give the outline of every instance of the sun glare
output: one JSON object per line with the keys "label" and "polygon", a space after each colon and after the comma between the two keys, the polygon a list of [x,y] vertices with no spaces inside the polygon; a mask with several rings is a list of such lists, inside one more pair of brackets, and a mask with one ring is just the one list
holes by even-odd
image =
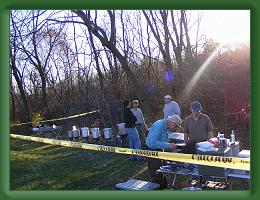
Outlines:
{"label": "sun glare", "polygon": [[205,26],[205,33],[210,37],[216,42],[223,44],[235,43],[248,42],[250,41],[250,11],[248,10],[216,10],[212,11],[204,11],[204,20],[203,22]]}
{"label": "sun glare", "polygon": [[211,62],[216,56],[219,50],[221,49],[222,45],[220,44],[212,53],[207,59],[200,67],[199,69],[189,82],[187,84],[181,95],[182,98],[187,97],[192,89],[194,88],[198,81],[201,76],[205,70]]}

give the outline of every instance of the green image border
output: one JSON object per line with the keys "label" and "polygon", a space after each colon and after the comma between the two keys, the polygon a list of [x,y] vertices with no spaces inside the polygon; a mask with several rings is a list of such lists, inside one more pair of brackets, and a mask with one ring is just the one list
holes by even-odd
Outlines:
{"label": "green image border", "polygon": [[[260,74],[260,41],[259,37],[260,33],[260,8],[258,0],[165,0],[73,0],[69,1],[61,0],[0,0],[0,94],[0,186],[0,199],[22,199],[26,200],[35,199],[71,199],[118,199],[149,198],[149,200],[162,198],[191,199],[219,199],[223,198],[228,199],[256,199],[260,197],[260,192],[256,189],[260,186],[259,177],[260,172],[256,169],[260,167],[256,152],[259,152],[260,124],[256,119],[260,119],[260,78],[256,77]],[[9,120],[10,116],[9,93],[9,11],[13,9],[83,9],[172,9],[176,10],[181,9],[207,10],[216,9],[229,10],[236,9],[251,10],[251,52],[250,69],[251,73],[250,78],[251,88],[251,122],[250,126],[251,136],[251,148],[253,153],[251,153],[251,191],[169,191],[105,191],[101,190],[91,191],[10,191],[9,186]]]}

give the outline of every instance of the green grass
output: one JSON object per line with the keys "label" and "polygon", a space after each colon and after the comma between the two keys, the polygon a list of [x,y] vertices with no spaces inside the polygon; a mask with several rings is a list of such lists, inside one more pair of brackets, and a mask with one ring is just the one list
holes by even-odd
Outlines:
{"label": "green grass", "polygon": [[[151,181],[148,174],[147,162],[140,161],[131,161],[129,155],[123,155],[105,152],[102,152],[57,146],[11,138],[10,143],[10,189],[13,190],[102,190],[111,190],[115,189],[115,185],[120,182],[124,182],[132,178],[148,181]],[[189,177],[179,176],[176,182],[176,188],[181,188],[191,186],[188,182]],[[249,186],[248,182],[242,181],[235,181],[234,184],[233,189],[248,189]]]}
{"label": "green grass", "polygon": [[84,150],[80,149],[49,145],[33,142],[14,139],[11,139],[10,164],[10,190],[82,190],[87,189],[91,190],[100,189],[115,189],[115,184],[121,182],[127,181],[128,179],[133,178],[150,181],[148,174],[146,162],[134,161],[130,160],[129,156],[110,153]]}

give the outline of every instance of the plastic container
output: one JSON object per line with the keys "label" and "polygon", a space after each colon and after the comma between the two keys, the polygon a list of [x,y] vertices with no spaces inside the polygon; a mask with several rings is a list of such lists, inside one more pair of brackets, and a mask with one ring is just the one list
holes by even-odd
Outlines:
{"label": "plastic container", "polygon": [[76,138],[80,136],[80,133],[78,129],[74,130],[72,130],[73,139],[74,138]]}
{"label": "plastic container", "polygon": [[235,132],[236,131],[232,130],[230,141],[231,145],[233,143],[235,143]]}
{"label": "plastic container", "polygon": [[217,138],[217,142],[215,146],[218,148],[220,147],[220,138],[218,134]]}
{"label": "plastic container", "polygon": [[226,139],[227,146],[229,147],[230,145],[230,139]]}
{"label": "plastic container", "polygon": [[89,136],[89,129],[87,127],[83,127],[82,129],[81,127],[82,137],[84,138],[88,138]]}
{"label": "plastic container", "polygon": [[225,138],[220,138],[220,149],[225,149],[227,147],[227,143]]}
{"label": "plastic container", "polygon": [[68,138],[70,139],[74,138],[73,137],[72,131],[68,131]]}
{"label": "plastic container", "polygon": [[100,137],[100,135],[99,128],[93,128],[91,129],[93,138],[96,139]]}
{"label": "plastic container", "polygon": [[222,150],[224,149],[224,143],[223,145],[224,141],[223,143],[223,138],[220,138],[219,149]]}
{"label": "plastic container", "polygon": [[117,124],[118,130],[118,134],[121,135],[125,135],[126,134],[125,129],[125,123],[119,123],[121,124]]}
{"label": "plastic container", "polygon": [[110,128],[105,128],[103,129],[104,133],[104,137],[106,140],[110,140],[112,137],[112,129]]}

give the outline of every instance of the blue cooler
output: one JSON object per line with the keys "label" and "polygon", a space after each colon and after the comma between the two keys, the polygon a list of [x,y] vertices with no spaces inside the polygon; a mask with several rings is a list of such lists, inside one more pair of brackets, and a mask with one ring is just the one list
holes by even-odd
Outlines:
{"label": "blue cooler", "polygon": [[161,188],[159,187],[161,186],[157,183],[149,182],[135,179],[131,179],[123,183],[120,183],[116,184],[116,188],[118,189],[125,190],[153,190]]}

